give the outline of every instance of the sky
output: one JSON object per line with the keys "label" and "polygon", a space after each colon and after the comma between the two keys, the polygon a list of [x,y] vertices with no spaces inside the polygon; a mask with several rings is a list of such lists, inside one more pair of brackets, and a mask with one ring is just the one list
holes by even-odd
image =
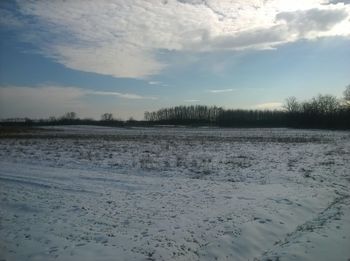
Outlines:
{"label": "sky", "polygon": [[0,2],[0,119],[19,117],[41,118],[58,117],[73,110],[79,117],[99,119],[102,114],[108,112],[120,119],[136,118],[142,120],[144,112],[177,105],[215,105],[227,108],[258,109],[280,109],[287,97],[294,96],[299,100],[306,100],[319,94],[331,94],[340,98],[345,88],[350,82],[350,0],[344,0],[164,0],[23,0],[15,1],[5,0]]}

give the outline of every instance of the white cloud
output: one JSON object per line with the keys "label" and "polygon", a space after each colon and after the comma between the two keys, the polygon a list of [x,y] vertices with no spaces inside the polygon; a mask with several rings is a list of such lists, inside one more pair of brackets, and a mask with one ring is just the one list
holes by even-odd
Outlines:
{"label": "white cloud", "polygon": [[130,46],[123,46],[119,47],[113,44],[104,44],[103,46],[95,47],[96,46],[86,47],[64,45],[54,46],[44,51],[50,56],[67,67],[73,69],[89,72],[99,73],[100,74],[132,78],[139,78],[154,75],[164,68],[164,66],[156,61],[150,52]]}
{"label": "white cloud", "polygon": [[0,9],[0,26],[3,28],[19,28],[23,26],[23,24],[14,14],[9,11],[4,9]]}
{"label": "white cloud", "polygon": [[213,93],[225,93],[234,91],[234,89],[212,89],[214,90],[209,90],[206,92]]}
{"label": "white cloud", "polygon": [[350,4],[350,0],[331,0],[328,2],[336,4],[337,3]]}
{"label": "white cloud", "polygon": [[285,22],[289,32],[296,33],[300,37],[312,37],[313,33],[319,34],[323,32],[328,33],[334,26],[342,21],[347,18],[348,14],[345,9],[315,9],[317,8],[303,11],[287,12],[282,12],[277,15],[276,18],[279,22],[281,20]]}
{"label": "white cloud", "polygon": [[270,102],[268,103],[258,104],[252,107],[255,109],[270,110],[278,109],[282,109],[283,105],[283,103],[279,102]]}
{"label": "white cloud", "polygon": [[169,85],[160,81],[149,81],[148,84],[150,85],[157,86],[168,87]]}
{"label": "white cloud", "polygon": [[[255,0],[117,0],[88,1],[84,0],[64,1],[29,0],[17,2],[22,18],[31,17],[29,24],[7,14],[17,24],[27,24],[26,34],[22,34],[22,39],[38,45],[43,54],[72,69],[120,77],[143,78],[160,73],[168,64],[156,56],[163,50],[194,52],[224,50],[237,50],[251,48],[259,49],[274,48],[280,44],[296,41],[302,38],[309,39],[338,35],[350,36],[350,6],[347,1],[307,0],[300,1],[280,0],[259,1]],[[11,19],[7,19],[7,26],[11,25]]]}
{"label": "white cloud", "polygon": [[158,85],[163,84],[159,81],[149,81],[148,83],[151,85]]}
{"label": "white cloud", "polygon": [[199,102],[201,100],[195,99],[187,99],[189,100],[184,100],[184,102],[191,103]]}
{"label": "white cloud", "polygon": [[143,96],[135,94],[126,93],[114,92],[96,91],[84,91],[84,94],[95,95],[111,96],[115,96],[126,99],[147,99],[154,100],[158,99],[156,97],[148,96]]}
{"label": "white cloud", "polygon": [[[6,87],[0,87],[0,118],[13,117],[47,117],[51,115],[61,115],[68,111],[76,111],[79,115],[88,116],[98,116],[105,111],[101,110],[108,105],[99,103],[98,108],[95,108],[88,96],[103,96],[116,97],[120,99],[135,100],[154,100],[158,98],[154,97],[142,96],[137,94],[114,92],[98,91],[88,90],[76,87],[48,86],[31,87],[23,86],[8,86]],[[112,103],[112,106],[107,107],[114,110],[117,106]]]}

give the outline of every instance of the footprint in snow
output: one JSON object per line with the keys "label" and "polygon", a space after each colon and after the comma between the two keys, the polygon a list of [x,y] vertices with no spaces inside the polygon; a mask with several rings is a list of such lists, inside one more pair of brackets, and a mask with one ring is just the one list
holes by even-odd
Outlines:
{"label": "footprint in snow", "polygon": [[256,221],[262,224],[269,223],[273,220],[266,218],[268,219],[263,219],[258,217],[254,217],[254,221]]}

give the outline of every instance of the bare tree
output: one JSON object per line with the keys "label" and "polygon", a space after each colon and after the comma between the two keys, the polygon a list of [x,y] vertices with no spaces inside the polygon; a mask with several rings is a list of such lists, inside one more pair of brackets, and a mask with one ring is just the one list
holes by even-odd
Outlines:
{"label": "bare tree", "polygon": [[350,83],[348,86],[347,84],[345,91],[343,92],[345,104],[346,106],[350,107]]}
{"label": "bare tree", "polygon": [[115,118],[113,118],[113,114],[111,113],[105,113],[101,115],[101,121],[111,121]]}
{"label": "bare tree", "polygon": [[292,96],[292,97],[287,98],[283,107],[289,112],[296,112],[300,111],[301,107],[301,106],[297,100],[296,97]]}
{"label": "bare tree", "polygon": [[303,102],[301,108],[302,106],[302,111],[305,113],[309,113],[322,115],[329,114],[337,112],[341,108],[341,104],[339,100],[334,96],[330,95],[317,95],[319,96],[313,98],[309,101]]}
{"label": "bare tree", "polygon": [[62,117],[62,119],[67,120],[72,120],[77,119],[77,114],[74,112],[69,112],[65,113]]}
{"label": "bare tree", "polygon": [[313,99],[314,102],[316,102],[318,110],[319,111],[322,113],[333,113],[337,111],[340,107],[340,104],[338,100],[335,96],[329,95],[319,95],[318,97]]}

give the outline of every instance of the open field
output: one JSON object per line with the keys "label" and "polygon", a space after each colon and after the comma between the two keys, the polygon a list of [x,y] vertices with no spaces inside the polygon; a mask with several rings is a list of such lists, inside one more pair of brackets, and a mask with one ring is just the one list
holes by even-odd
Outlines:
{"label": "open field", "polygon": [[166,128],[113,128],[78,126],[68,126],[30,131],[0,131],[0,260],[278,260],[348,260],[350,256],[350,141],[350,132],[276,129]]}

